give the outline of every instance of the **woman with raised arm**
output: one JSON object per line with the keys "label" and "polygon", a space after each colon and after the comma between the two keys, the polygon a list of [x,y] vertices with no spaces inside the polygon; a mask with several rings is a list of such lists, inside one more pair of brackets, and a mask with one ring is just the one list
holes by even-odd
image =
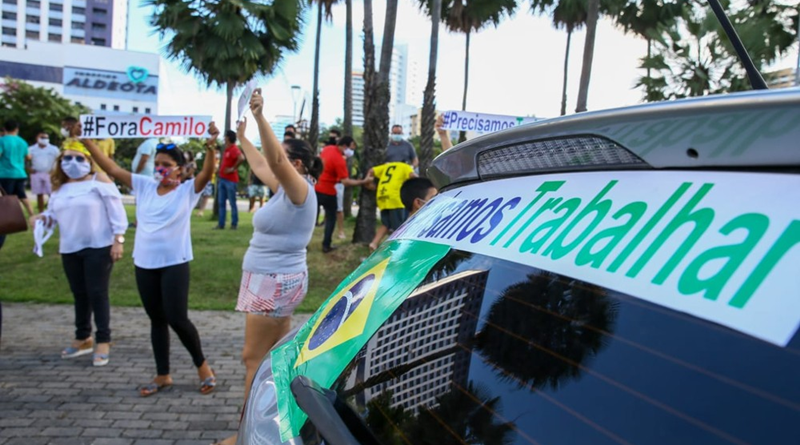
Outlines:
{"label": "woman with raised arm", "polygon": [[216,385],[215,376],[203,354],[197,329],[188,317],[188,301],[190,278],[189,262],[193,259],[190,228],[192,210],[213,173],[215,141],[219,131],[211,124],[204,167],[194,178],[181,182],[185,172],[186,160],[179,148],[172,144],[157,148],[155,158],[155,177],[134,174],[121,168],[101,152],[92,141],[82,140],[99,165],[109,174],[130,188],[136,197],[136,211],[137,225],[133,255],[137,285],[144,308],[151,321],[151,340],[156,362],[157,374],[153,381],[138,388],[142,397],[149,396],[172,385],[169,357],[169,327],[173,329],[190,354],[198,371],[201,394],[209,394]]}
{"label": "woman with raised arm", "polygon": [[[246,121],[242,121],[237,127],[237,135],[252,171],[274,194],[253,216],[254,233],[243,261],[243,272],[236,310],[245,313],[245,336],[242,354],[246,369],[245,386],[245,402],[257,369],[266,354],[289,331],[292,313],[305,297],[308,287],[306,248],[311,239],[316,220],[317,202],[313,184],[322,172],[322,160],[314,154],[310,146],[302,140],[292,138],[280,143],[262,113],[264,101],[260,89],[256,89],[251,99],[250,107],[259,131],[263,154],[245,136]],[[227,445],[236,443],[235,435],[219,443]]]}

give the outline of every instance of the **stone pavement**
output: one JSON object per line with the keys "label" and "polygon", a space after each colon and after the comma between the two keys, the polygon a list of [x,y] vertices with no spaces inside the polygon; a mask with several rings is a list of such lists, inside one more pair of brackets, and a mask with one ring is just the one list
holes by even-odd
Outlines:
{"label": "stone pavement", "polygon": [[[199,330],[205,354],[217,375],[217,386],[214,392],[206,396],[199,394],[199,380],[189,355],[172,331],[171,364],[175,386],[170,390],[146,398],[138,397],[137,385],[149,382],[156,372],[149,340],[149,321],[142,308],[112,308],[112,346],[109,366],[96,368],[91,365],[91,354],[66,361],[60,358],[60,352],[72,339],[74,314],[70,305],[3,304],[2,341],[0,345],[0,445],[78,444],[95,445],[171,445],[208,444],[228,436],[237,428],[243,393],[244,367],[239,358],[243,339],[244,316],[240,313],[213,311],[190,311],[190,318]],[[306,320],[307,314],[293,317],[293,326]]]}

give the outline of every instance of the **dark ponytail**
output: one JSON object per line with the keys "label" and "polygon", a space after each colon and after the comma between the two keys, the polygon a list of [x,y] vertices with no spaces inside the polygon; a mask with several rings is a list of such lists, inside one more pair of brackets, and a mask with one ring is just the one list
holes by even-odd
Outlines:
{"label": "dark ponytail", "polygon": [[288,156],[290,160],[300,160],[305,168],[308,174],[317,180],[321,174],[323,169],[323,164],[321,158],[315,155],[307,142],[299,139],[290,139],[283,142],[288,147]]}

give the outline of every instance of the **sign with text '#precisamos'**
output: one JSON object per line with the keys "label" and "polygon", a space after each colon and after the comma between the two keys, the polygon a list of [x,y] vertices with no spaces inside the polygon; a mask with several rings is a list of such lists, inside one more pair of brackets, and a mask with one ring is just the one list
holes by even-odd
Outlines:
{"label": "sign with text '#precisamos'", "polygon": [[188,137],[201,138],[206,136],[212,116],[165,116],[143,115],[116,115],[81,115],[80,119],[83,137],[100,139],[109,138],[140,138],[163,137]]}
{"label": "sign with text '#precisamos'", "polygon": [[788,174],[707,172],[692,171],[654,172],[650,171],[555,174],[488,182],[455,189],[437,196],[393,235],[394,239],[412,239],[445,244],[457,249],[490,255],[583,280],[668,308],[698,317],[784,347],[792,339],[800,324],[800,207],[797,203],[800,175]]}
{"label": "sign with text '#precisamos'", "polygon": [[470,112],[466,111],[447,111],[443,113],[443,129],[454,131],[468,131],[483,134],[495,132],[538,121],[543,119],[532,117],[521,117]]}

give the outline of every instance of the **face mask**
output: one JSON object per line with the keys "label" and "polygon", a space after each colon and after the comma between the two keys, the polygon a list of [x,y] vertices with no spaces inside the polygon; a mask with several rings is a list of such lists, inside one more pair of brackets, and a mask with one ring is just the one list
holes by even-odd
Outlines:
{"label": "face mask", "polygon": [[91,164],[87,161],[79,162],[76,160],[67,161],[62,159],[61,163],[61,167],[64,172],[69,178],[74,179],[79,179],[84,177],[89,173],[91,169]]}
{"label": "face mask", "polygon": [[47,146],[49,143],[49,138],[39,138],[38,140],[38,144],[43,147]]}
{"label": "face mask", "polygon": [[60,130],[60,134],[65,138],[69,137],[70,135],[68,130],[62,127]]}
{"label": "face mask", "polygon": [[329,137],[328,141],[328,145],[336,145],[337,143],[337,141],[335,137]]}
{"label": "face mask", "polygon": [[391,140],[395,142],[399,142],[403,140],[403,138],[401,134],[391,134]]}
{"label": "face mask", "polygon": [[352,157],[354,155],[354,151],[355,150],[347,148],[349,149],[345,149],[344,152],[345,156],[350,157]]}
{"label": "face mask", "polygon": [[170,174],[174,171],[174,168],[162,167],[155,167],[154,179],[162,185],[174,185],[180,183],[180,179],[173,179],[169,178]]}

